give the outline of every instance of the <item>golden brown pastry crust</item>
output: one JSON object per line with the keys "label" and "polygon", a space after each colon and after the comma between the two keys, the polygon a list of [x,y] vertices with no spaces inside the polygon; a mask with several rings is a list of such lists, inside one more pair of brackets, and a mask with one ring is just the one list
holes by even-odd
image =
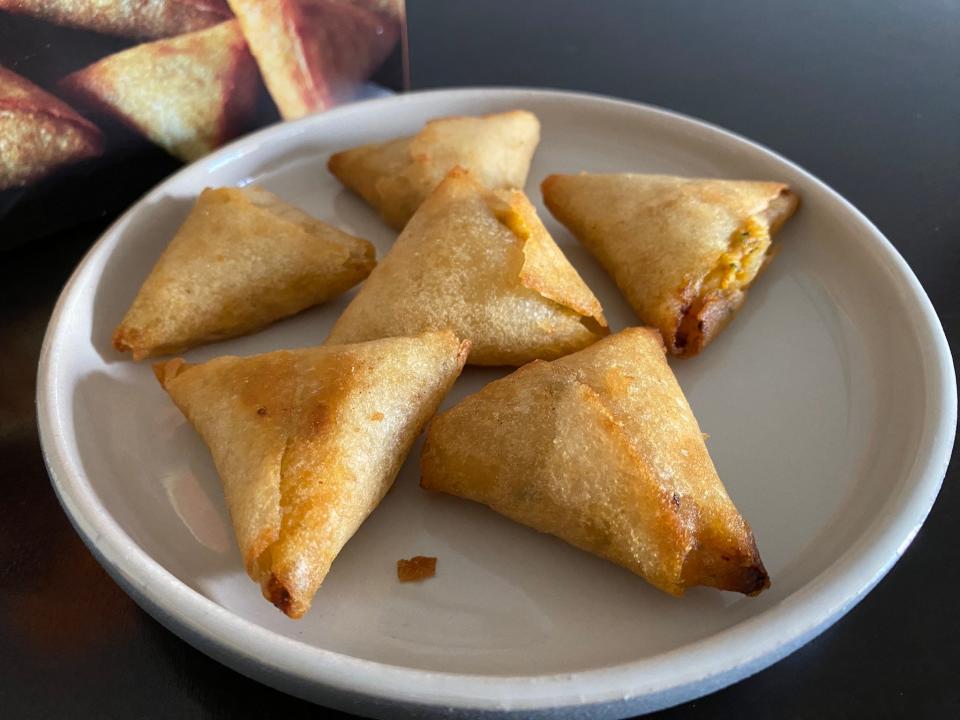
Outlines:
{"label": "golden brown pastry crust", "polygon": [[284,119],[294,119],[327,108],[338,99],[346,97],[384,61],[399,38],[399,20],[395,7],[386,4],[344,0],[339,2],[302,0],[228,0],[238,19],[270,93]]}
{"label": "golden brown pastry crust", "polygon": [[334,326],[326,343],[341,343],[448,328],[473,342],[470,363],[484,365],[518,365],[535,358],[555,358],[584,347],[607,333],[606,322],[598,301],[563,255],[541,223],[532,205],[520,191],[491,191],[480,186],[465,169],[456,168],[422,206]]}
{"label": "golden brown pastry crust", "polygon": [[762,227],[750,252],[760,252],[758,259],[769,260],[770,237],[797,208],[798,198],[782,183],[683,178],[668,176],[631,174],[587,174],[550,176],[541,185],[547,208],[602,262],[644,323],[658,327],[671,354],[687,356],[697,354],[719,333],[745,299],[747,289],[764,262],[754,263],[750,273],[728,286],[707,290],[703,281],[728,258],[742,228],[751,223]]}
{"label": "golden brown pastry crust", "polygon": [[373,245],[315,219],[259,187],[206,189],[148,276],[112,339],[116,350],[132,352],[134,359],[183,351],[197,345],[252,332],[276,320],[325,301],[349,289],[368,275],[375,264]]}
{"label": "golden brown pastry crust", "polygon": [[29,184],[47,175],[60,166],[100,155],[103,147],[102,136],[97,127],[82,117],[68,105],[17,74],[0,67],[0,190]]}
{"label": "golden brown pastry crust", "polygon": [[203,29],[227,20],[231,16],[224,0],[0,0],[0,9],[10,12],[38,17],[50,22],[120,36],[150,39],[177,35]]}
{"label": "golden brown pastry crust", "polygon": [[139,45],[109,56],[61,80],[61,89],[80,104],[94,111],[112,115],[180,159],[190,162],[215,149],[244,130],[251,120],[259,87],[256,67],[235,19],[204,30]]}
{"label": "golden brown pastry crust", "polygon": [[187,365],[181,358],[154,365],[160,382],[209,447],[222,484],[246,570],[261,586],[264,596],[293,619],[304,615],[337,554],[388,491],[412,444],[461,371],[470,347],[448,331],[407,338],[392,338],[359,344],[274,352],[246,358],[220,357],[200,365]]}
{"label": "golden brown pastry crust", "polygon": [[386,222],[395,229],[402,230],[419,206],[452,169],[459,166],[469,171],[482,184],[491,189],[522,188],[525,184],[533,154],[539,141],[540,127],[536,116],[526,111],[513,111],[476,117],[449,117],[432,120],[416,135],[350,149],[334,154],[328,162],[328,168],[340,181],[380,212]]}
{"label": "golden brown pastry crust", "polygon": [[630,328],[553,362],[536,361],[491,384],[431,421],[421,460],[421,486],[484,503],[505,516],[612,561],[640,575],[659,588],[677,596],[690,586],[705,585],[754,595],[770,584],[751,531],[732,503],[714,469],[698,425],[668,365],[660,335],[651,328]]}

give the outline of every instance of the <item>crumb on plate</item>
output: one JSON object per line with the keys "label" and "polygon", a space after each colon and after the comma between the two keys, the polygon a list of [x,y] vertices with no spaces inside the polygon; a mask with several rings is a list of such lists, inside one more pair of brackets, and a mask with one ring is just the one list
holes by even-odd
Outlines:
{"label": "crumb on plate", "polygon": [[417,556],[407,559],[401,559],[397,561],[397,577],[400,582],[406,582],[421,581],[434,576],[436,572],[437,557]]}

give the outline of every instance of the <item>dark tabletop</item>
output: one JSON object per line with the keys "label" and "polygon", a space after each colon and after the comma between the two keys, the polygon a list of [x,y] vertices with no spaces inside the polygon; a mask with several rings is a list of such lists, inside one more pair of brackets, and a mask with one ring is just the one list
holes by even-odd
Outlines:
{"label": "dark tabletop", "polygon": [[[765,144],[814,173],[858,206],[899,249],[926,288],[955,347],[960,335],[960,0],[810,0],[806,2],[586,0],[408,0],[414,88],[492,84],[572,88],[640,100],[703,118]],[[240,676],[194,650],[148,617],[105,575],[71,528],[51,489],[39,450],[33,402],[36,364],[47,319],[69,273],[115,213],[101,210],[81,223],[0,254],[0,717],[55,718],[309,717],[323,711]],[[960,588],[960,492],[955,462],[926,524],[896,567],[859,606],[816,640],[775,666],[716,694],[659,714],[663,717],[960,717]],[[176,164],[153,155],[134,172],[163,174]],[[144,188],[114,179],[119,205]],[[0,221],[0,248],[13,232]],[[51,212],[42,202],[30,210],[35,216]]]}

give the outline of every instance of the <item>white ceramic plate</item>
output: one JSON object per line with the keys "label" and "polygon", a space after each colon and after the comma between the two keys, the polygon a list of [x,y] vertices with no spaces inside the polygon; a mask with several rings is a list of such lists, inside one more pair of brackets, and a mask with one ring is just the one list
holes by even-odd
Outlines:
{"label": "white ceramic plate", "polygon": [[[66,287],[51,319],[39,368],[38,409],[42,442],[55,489],[81,535],[114,578],[151,614],[200,649],[258,680],[314,701],[372,715],[424,712],[476,716],[484,711],[616,717],[659,708],[710,692],[767,666],[815,636],[853,606],[888,570],[912,540],[936,497],[950,454],[956,422],[956,387],[949,350],[934,311],[911,271],[885,238],[844,199],[790,162],[727,132],[659,109],[597,97],[542,91],[489,89],[441,91],[369,101],[253,134],[177,173],[134,206],[92,248]],[[110,333],[202,187],[257,182],[318,216],[372,241],[383,257],[394,237],[372,212],[327,174],[325,160],[334,150],[414,132],[432,116],[484,113],[519,107],[536,112],[544,128],[526,191],[539,204],[539,182],[552,171],[634,171],[787,181],[804,203],[780,235],[782,249],[733,323],[701,357],[672,364],[704,430],[721,477],[753,529],[774,586],[757,598],[697,589],[680,600],[663,595],[626,571],[465,501],[427,494],[417,486],[418,443],[388,497],[343,550],[304,621],[290,621],[266,602],[242,570],[214,469],[205,447],[155,381],[148,364],[132,364],[110,349]],[[319,344],[346,303],[346,297],[250,336],[189,352],[192,360]],[[614,330],[638,322],[607,276],[568,234],[543,211],[548,228],[600,299]],[[438,576],[422,584],[398,584],[394,561],[416,554],[439,556]],[[468,368],[447,400],[447,406],[503,373]]]}

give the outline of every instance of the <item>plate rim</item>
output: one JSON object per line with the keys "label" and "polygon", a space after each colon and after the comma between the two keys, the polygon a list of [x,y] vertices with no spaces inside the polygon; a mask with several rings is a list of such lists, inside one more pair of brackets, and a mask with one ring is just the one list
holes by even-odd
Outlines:
{"label": "plate rim", "polygon": [[[38,366],[36,403],[41,448],[54,490],[71,523],[108,573],[153,617],[199,649],[243,673],[301,697],[315,699],[329,693],[334,705],[350,702],[396,705],[468,714],[515,711],[547,712],[589,708],[611,714],[663,708],[710,692],[763,669],[812,639],[856,605],[887,573],[911,543],[934,503],[950,460],[957,423],[957,391],[952,356],[938,316],[915,274],[887,238],[853,205],[817,177],[763,145],[705,121],[647,104],[590,93],[518,87],[478,87],[419,91],[349,105],[292,122],[275,124],[243,137],[166,178],[129,207],[87,251],[60,293],[45,334]],[[767,156],[797,173],[841,206],[867,238],[874,253],[910,296],[903,303],[920,340],[926,415],[900,512],[873,520],[851,546],[823,571],[776,606],[710,636],[651,657],[602,668],[552,674],[502,676],[439,672],[382,663],[319,648],[275,633],[237,615],[184,584],[131,539],[96,500],[83,471],[71,461],[62,444],[56,378],[59,365],[55,344],[78,282],[108,239],[122,229],[143,207],[200,165],[216,166],[236,156],[255,152],[264,141],[303,134],[313,125],[333,122],[354,112],[377,112],[378,106],[414,103],[441,104],[480,98],[522,100],[529,97],[599,105],[646,113]],[[271,671],[266,679],[257,669]],[[779,632],[761,632],[774,626]]]}

